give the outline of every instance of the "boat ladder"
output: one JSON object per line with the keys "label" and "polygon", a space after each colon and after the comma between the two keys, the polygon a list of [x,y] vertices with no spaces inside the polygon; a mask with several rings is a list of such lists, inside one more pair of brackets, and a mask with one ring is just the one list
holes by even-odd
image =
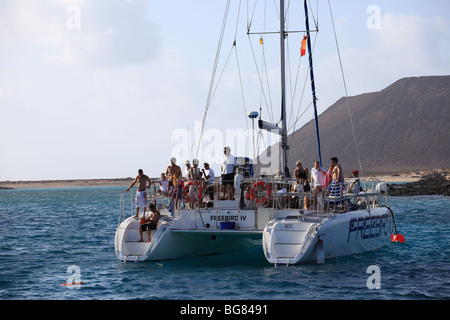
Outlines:
{"label": "boat ladder", "polygon": [[140,256],[138,255],[128,255],[127,257],[126,255],[123,261],[124,263],[128,263],[126,262],[129,261],[133,262],[133,259],[135,263],[137,263]]}

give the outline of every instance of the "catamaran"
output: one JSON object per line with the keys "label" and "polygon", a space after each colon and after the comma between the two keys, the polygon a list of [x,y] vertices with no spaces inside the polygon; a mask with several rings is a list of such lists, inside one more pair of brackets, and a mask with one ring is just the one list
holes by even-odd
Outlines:
{"label": "catamaran", "polygon": [[[168,197],[157,192],[153,184],[147,192],[147,203],[153,203],[161,213],[157,228],[151,231],[151,242],[145,231],[141,242],[139,231],[141,217],[135,219],[133,208],[133,196],[122,195],[120,215],[115,237],[115,249],[118,259],[125,261],[154,261],[180,258],[184,256],[196,256],[216,254],[257,246],[262,246],[261,252],[270,263],[287,265],[313,261],[321,263],[328,259],[379,249],[389,244],[391,240],[404,241],[403,237],[397,232],[393,212],[388,205],[388,197],[385,183],[374,179],[368,180],[361,179],[360,187],[350,193],[343,181],[333,193],[326,190],[320,194],[313,210],[304,202],[314,198],[301,188],[291,192],[295,179],[291,179],[287,165],[288,133],[286,110],[286,38],[290,31],[286,29],[285,0],[279,0],[279,36],[281,64],[281,118],[278,124],[263,121],[259,112],[251,112],[247,115],[253,120],[258,117],[259,130],[267,130],[280,136],[280,175],[275,178],[268,175],[254,175],[256,165],[248,158],[236,158],[236,173],[233,181],[235,192],[233,200],[222,200],[223,191],[222,180],[207,184],[203,181],[184,181],[180,179]],[[308,48],[309,56],[309,69],[317,137],[318,158],[322,163],[311,43],[309,22],[308,1],[304,0],[305,27],[301,50],[303,56]],[[247,33],[252,34],[249,25]],[[266,32],[256,32],[262,35]]]}

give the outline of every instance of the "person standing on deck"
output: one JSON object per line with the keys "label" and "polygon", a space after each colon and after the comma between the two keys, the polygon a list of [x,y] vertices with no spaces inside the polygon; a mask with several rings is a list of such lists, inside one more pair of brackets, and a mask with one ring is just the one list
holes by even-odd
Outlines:
{"label": "person standing on deck", "polygon": [[237,166],[236,164],[235,157],[231,154],[231,150],[228,146],[224,148],[224,152],[223,161],[221,167],[221,178],[224,190],[224,200],[233,200],[234,191],[234,177]]}
{"label": "person standing on deck", "polygon": [[138,174],[132,183],[125,191],[128,192],[137,182],[137,190],[135,202],[136,206],[136,213],[135,218],[139,218],[139,208],[143,206],[143,211],[145,216],[146,208],[146,190],[147,186],[146,184],[147,180],[151,185],[151,181],[150,178],[146,175],[144,175],[143,170],[139,168],[138,173]]}
{"label": "person standing on deck", "polygon": [[338,161],[337,157],[334,157],[330,159],[331,161],[331,166],[332,164],[334,168],[333,169],[331,177],[332,181],[335,181],[336,183],[341,182],[343,183],[344,181],[344,177],[341,165],[337,163],[339,162]]}
{"label": "person standing on deck", "polygon": [[174,186],[176,185],[177,181],[181,176],[182,175],[181,168],[177,165],[176,164],[176,158],[172,157],[170,161],[171,161],[171,163],[167,168],[165,173],[169,181],[169,189]]}
{"label": "person standing on deck", "polygon": [[320,162],[317,159],[314,163],[314,168],[312,168],[311,173],[311,177],[314,190],[313,197],[313,206],[314,210],[317,210],[317,200],[319,193],[323,190],[325,183],[326,173],[325,169],[320,166]]}

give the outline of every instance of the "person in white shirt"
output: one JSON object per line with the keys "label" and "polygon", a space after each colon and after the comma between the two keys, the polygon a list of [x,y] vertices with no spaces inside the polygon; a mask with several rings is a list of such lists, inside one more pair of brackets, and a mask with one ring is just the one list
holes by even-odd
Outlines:
{"label": "person in white shirt", "polygon": [[184,174],[185,180],[189,181],[190,180],[189,177],[189,173],[191,168],[191,164],[189,160],[186,160],[185,163],[186,169],[185,167]]}
{"label": "person in white shirt", "polygon": [[317,198],[319,194],[323,189],[325,183],[326,173],[327,173],[325,169],[321,167],[320,168],[320,163],[317,159],[314,163],[314,168],[311,169],[311,176],[313,188],[314,188],[313,203],[314,210],[317,210]]}
{"label": "person in white shirt", "polygon": [[352,179],[348,189],[348,192],[352,193],[357,194],[359,193],[360,185],[360,180],[358,176],[359,175],[359,171],[355,170],[351,173],[353,173],[353,179]]}
{"label": "person in white shirt", "polygon": [[207,200],[206,201],[214,200],[214,186],[213,181],[214,183],[215,174],[212,168],[210,168],[209,163],[205,162],[204,164],[204,168],[202,169],[204,181],[204,196],[205,194]]}
{"label": "person in white shirt", "polygon": [[204,175],[204,177],[207,183],[207,185],[212,185],[215,177],[215,174],[212,168],[210,168],[208,163],[206,161],[204,164],[204,169],[202,169],[202,171]]}
{"label": "person in white shirt", "polygon": [[221,169],[221,174],[222,182],[224,189],[224,200],[233,200],[234,190],[234,176],[236,168],[237,167],[235,157],[231,155],[231,151],[230,147],[224,147],[224,155],[222,164]]}
{"label": "person in white shirt", "polygon": [[163,173],[161,173],[161,179],[157,181],[159,183],[160,187],[160,189],[156,191],[161,194],[168,195],[169,191],[168,189],[169,183],[169,182],[167,179],[165,174]]}

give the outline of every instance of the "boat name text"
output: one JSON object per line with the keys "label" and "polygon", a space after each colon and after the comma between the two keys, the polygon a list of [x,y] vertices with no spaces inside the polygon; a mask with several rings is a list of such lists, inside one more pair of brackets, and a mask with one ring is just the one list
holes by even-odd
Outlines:
{"label": "boat name text", "polygon": [[246,215],[211,215],[210,217],[210,221],[226,222],[241,221],[245,221],[247,217]]}
{"label": "boat name text", "polygon": [[363,239],[377,238],[383,235],[388,235],[391,229],[391,221],[388,214],[384,214],[382,215],[372,216],[353,218],[350,219],[348,233],[348,238],[347,243],[351,240],[357,240],[359,235]]}

